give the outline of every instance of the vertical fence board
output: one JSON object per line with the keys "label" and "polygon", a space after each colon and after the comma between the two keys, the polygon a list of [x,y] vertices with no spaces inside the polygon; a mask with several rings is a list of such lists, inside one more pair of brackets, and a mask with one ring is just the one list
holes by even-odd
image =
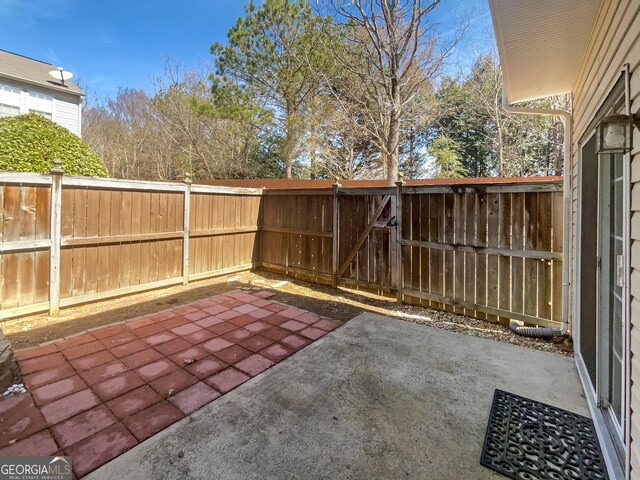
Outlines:
{"label": "vertical fence board", "polygon": [[[543,318],[552,318],[552,281],[551,260],[538,260],[538,286],[537,290],[538,298],[537,315]],[[538,194],[538,243],[537,248],[546,251],[551,251],[552,243],[552,194],[547,192],[542,192]]]}
{"label": "vertical fence board", "polygon": [[[72,234],[73,238],[79,238],[86,237],[87,227],[87,189],[78,188],[73,190],[73,230]],[[71,252],[72,260],[72,289],[69,295],[76,296],[84,294],[86,282],[85,275],[87,269],[86,262],[86,248],[78,248]]]}
{"label": "vertical fence board", "polygon": [[[35,252],[24,252],[20,255],[18,264],[19,272],[19,292],[18,305],[27,305],[35,303],[35,288],[36,288],[34,271],[35,263]],[[35,239],[36,216],[36,201],[37,197],[35,188],[31,186],[22,186],[21,191],[20,218],[19,217],[20,229],[19,236],[20,240],[31,240]]]}
{"label": "vertical fence board", "polygon": [[[552,207],[551,211],[552,217],[552,244],[551,248],[553,252],[563,252],[563,236],[565,233],[563,229],[563,196],[561,192],[555,192],[551,194],[552,196]],[[562,260],[553,259],[552,264],[552,318],[557,321],[562,321],[562,299],[563,281],[562,274],[563,270],[562,265]]]}
{"label": "vertical fence board", "polygon": [[[499,231],[500,227],[499,222],[499,194],[492,193],[487,195],[487,247],[499,247]],[[487,305],[491,307],[498,307],[498,298],[499,262],[498,255],[487,255],[487,283],[486,287],[487,297]],[[487,320],[494,322],[498,322],[498,317],[494,315],[487,315]]]}
{"label": "vertical fence board", "polygon": [[[475,303],[479,305],[487,305],[487,255],[479,252],[476,256],[476,298]],[[477,223],[475,245],[481,247],[487,247],[487,195],[483,193],[477,195],[476,213],[477,217]],[[481,319],[489,319],[486,313],[481,312],[477,312],[476,316]]]}
{"label": "vertical fence board", "polygon": [[[427,242],[430,241],[430,223],[431,217],[430,213],[431,195],[420,195],[420,215],[418,216],[420,223],[418,234],[419,240]],[[420,248],[420,277],[419,282],[421,285],[421,290],[428,293],[433,293],[432,289],[430,263],[431,257],[429,248]],[[431,301],[421,299],[419,304],[426,306],[433,306]]]}
{"label": "vertical fence board", "polygon": [[[512,249],[524,250],[524,230],[525,226],[524,209],[524,193],[513,193],[512,198]],[[512,258],[512,266],[511,270],[512,284],[511,303],[512,301],[511,311],[519,313],[524,313],[524,258]]]}
{"label": "vertical fence board", "polygon": [[[435,194],[430,196],[429,209],[429,241],[434,242],[441,242],[442,238],[441,236],[442,216],[443,209],[442,204],[442,194]],[[444,292],[442,283],[443,265],[443,251],[439,249],[429,249],[429,265],[431,292],[436,295],[443,296]],[[443,308],[441,304],[436,304],[436,308]]]}
{"label": "vertical fence board", "polygon": [[[477,216],[476,218],[476,209],[477,195],[468,192],[465,196],[465,245],[475,245]],[[476,284],[475,280],[476,276],[476,260],[477,254],[474,252],[465,252],[465,282],[464,301],[471,303],[475,303],[476,294],[475,289]],[[465,308],[465,315],[471,316],[475,316],[475,310],[469,308]]]}
{"label": "vertical fence board", "polygon": [[[103,292],[108,290],[109,280],[109,245],[102,245],[97,247],[98,262],[97,283],[97,292]],[[109,232],[111,207],[110,202],[110,191],[102,190],[99,193],[99,207],[98,212],[99,216],[98,231],[98,236],[103,237],[109,237]],[[146,260],[142,259],[143,263]]]}
{"label": "vertical fence board", "polygon": [[[98,289],[98,246],[87,246],[85,254],[85,292],[88,294],[97,293]],[[100,194],[98,190],[92,189],[87,190],[87,214],[86,233],[88,237],[96,237],[99,233],[99,222]]]}
{"label": "vertical fence board", "polygon": [[[117,290],[120,286],[120,264],[119,260],[120,246],[118,243],[109,245],[108,249],[109,261],[109,272],[106,290]],[[117,236],[121,235],[120,228],[121,202],[122,192],[118,191],[112,191],[110,199],[109,232],[109,236]],[[158,263],[153,260],[152,264],[156,265]]]}
{"label": "vertical fence board", "polygon": [[[74,218],[76,206],[75,203],[75,193],[74,189],[66,188],[62,188],[62,205],[60,217],[60,231],[62,238],[73,238],[74,234]],[[72,249],[62,248],[60,254],[60,298],[66,298],[71,296],[73,292],[74,274],[74,261]]]}
{"label": "vertical fence board", "polygon": [[[511,293],[512,289],[511,268],[511,257],[501,255],[498,259],[498,306],[501,310],[510,311],[511,307]],[[507,250],[511,248],[512,240],[512,230],[511,193],[500,194],[499,201],[499,219],[498,223],[499,235],[499,248]],[[502,323],[506,323],[509,319],[505,317],[498,318]]]}
{"label": "vertical fence board", "polygon": [[[539,194],[537,193],[525,193],[525,212],[524,216],[525,222],[525,250],[536,250],[538,246],[539,218],[538,200]],[[538,266],[539,260],[525,258],[525,279],[526,277],[524,292],[524,313],[528,315],[537,316],[538,308]]]}
{"label": "vertical fence board", "polygon": [[[454,238],[453,239],[454,243],[462,245],[465,241],[465,233],[466,219],[464,214],[465,198],[464,194],[454,194],[454,211],[453,216],[455,224]],[[454,298],[464,299],[465,291],[465,252],[454,252],[454,288],[453,292]],[[464,307],[454,306],[454,312],[458,314],[464,314],[465,311]]]}
{"label": "vertical fence board", "polygon": [[[416,240],[421,240],[421,233],[424,229],[421,215],[424,210],[422,204],[424,196],[404,196],[411,200],[411,239]],[[423,278],[425,278],[422,274],[421,268],[422,268],[422,249],[419,247],[415,247],[411,246],[411,277],[410,288],[413,289],[422,290],[429,285],[423,285]]]}
{"label": "vertical fence board", "polygon": [[[119,256],[120,288],[126,288],[131,286],[131,246],[130,242],[124,242],[120,244]],[[132,227],[132,212],[131,208],[132,204],[132,192],[124,191],[121,196],[121,205],[119,221],[119,230],[121,235],[131,235]]]}
{"label": "vertical fence board", "polygon": [[[50,232],[50,189],[47,187],[36,187],[36,191],[35,239],[41,240],[49,238]],[[49,285],[49,252],[46,250],[35,251],[35,270],[34,274],[35,280],[35,290],[33,302],[37,304],[48,301]],[[2,199],[0,194],[0,208],[2,204]]]}
{"label": "vertical fence board", "polygon": [[[443,194],[444,208],[443,227],[442,242],[449,244],[453,244],[455,240],[454,198],[454,194]],[[444,285],[443,291],[446,298],[455,298],[454,280],[455,266],[455,255],[452,250],[443,251],[444,255],[444,269],[443,273]],[[445,305],[445,311],[454,312],[454,305]]]}

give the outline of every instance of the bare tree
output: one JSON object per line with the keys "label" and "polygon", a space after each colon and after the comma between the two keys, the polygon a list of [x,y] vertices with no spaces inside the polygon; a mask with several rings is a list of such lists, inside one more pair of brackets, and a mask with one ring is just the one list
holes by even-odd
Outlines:
{"label": "bare tree", "polygon": [[[485,121],[490,128],[477,130],[484,133],[486,146],[490,151],[495,152],[496,172],[497,176],[523,176],[536,174],[559,175],[562,170],[562,160],[563,130],[561,120],[540,116],[523,116],[506,113],[502,107],[502,95],[503,79],[500,66],[497,61],[497,54],[480,55],[466,84],[470,96],[472,108],[476,121]],[[569,98],[565,96],[555,96],[542,101],[528,102],[530,107],[553,108],[569,110]]]}
{"label": "bare tree", "polygon": [[230,178],[239,177],[272,176],[278,174],[279,170],[273,167],[276,162],[262,154],[260,141],[254,128],[248,127],[240,121],[227,119],[200,112],[199,103],[208,102],[210,94],[210,86],[205,71],[183,69],[178,64],[168,61],[164,73],[153,80],[155,91],[151,96],[140,90],[122,89],[116,97],[101,104],[94,102],[83,109],[84,140],[97,151],[113,177],[155,180],[172,180],[181,179],[186,171],[190,171],[194,179]]}
{"label": "bare tree", "polygon": [[330,5],[335,17],[343,23],[346,39],[345,48],[331,50],[338,67],[343,69],[347,78],[332,89],[341,105],[349,104],[358,106],[362,114],[359,120],[361,128],[366,128],[371,139],[380,150],[384,175],[391,185],[398,177],[401,125],[408,107],[423,87],[429,86],[438,75],[444,62],[461,36],[466,27],[462,27],[453,40],[445,42],[440,38],[430,17],[440,0],[331,0]]}
{"label": "bare tree", "polygon": [[379,160],[380,154],[368,137],[363,129],[358,126],[357,112],[337,108],[333,102],[328,101],[324,103],[324,110],[313,115],[310,130],[314,135],[314,140],[308,143],[309,147],[315,149],[314,167],[314,173],[323,178],[352,180],[359,179],[375,178],[380,175]]}
{"label": "bare tree", "polygon": [[156,118],[150,106],[150,99],[144,91],[132,89],[121,89],[115,97],[101,104],[90,105],[83,110],[83,126],[85,141],[94,148],[104,161],[111,175],[117,177],[150,179],[157,178],[154,172],[156,166],[166,152],[166,143],[158,135]]}

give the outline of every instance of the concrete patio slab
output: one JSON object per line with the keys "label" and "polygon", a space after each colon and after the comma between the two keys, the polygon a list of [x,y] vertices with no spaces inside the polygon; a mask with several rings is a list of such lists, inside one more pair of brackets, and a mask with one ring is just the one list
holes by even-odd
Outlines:
{"label": "concrete patio slab", "polygon": [[370,314],[363,314],[263,373],[147,440],[89,475],[92,480],[117,478],[156,479],[383,479],[416,478],[422,479],[503,478],[480,466],[479,459],[494,389],[500,388],[585,415],[588,411],[573,359]]}

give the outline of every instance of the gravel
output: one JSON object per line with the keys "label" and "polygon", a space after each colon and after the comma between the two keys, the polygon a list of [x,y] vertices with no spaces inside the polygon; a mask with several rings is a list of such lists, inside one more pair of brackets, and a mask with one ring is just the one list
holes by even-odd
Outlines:
{"label": "gravel", "polygon": [[549,339],[539,339],[520,336],[511,331],[507,326],[448,312],[408,304],[398,305],[394,299],[385,298],[365,292],[342,288],[337,291],[327,286],[317,285],[267,272],[247,273],[241,277],[243,283],[270,289],[278,293],[278,301],[303,308],[343,322],[365,311],[374,312],[406,321],[469,335],[567,356],[573,356],[571,339],[560,339],[555,343]]}
{"label": "gravel", "polygon": [[514,333],[506,326],[447,312],[433,310],[422,307],[409,307],[393,311],[392,315],[403,320],[435,327],[441,329],[512,344],[554,353],[559,353],[566,356],[573,356],[567,342],[556,344],[549,340],[531,338],[518,335]]}
{"label": "gravel", "polygon": [[25,386],[24,388],[24,384],[20,383],[21,384],[14,384],[9,387],[3,392],[2,397],[7,396],[15,394],[20,394],[25,393],[27,392]]}

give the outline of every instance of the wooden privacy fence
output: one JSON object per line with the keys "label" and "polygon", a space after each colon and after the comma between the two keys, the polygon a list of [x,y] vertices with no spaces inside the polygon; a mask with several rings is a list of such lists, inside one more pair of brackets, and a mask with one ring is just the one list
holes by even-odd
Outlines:
{"label": "wooden privacy fence", "polygon": [[195,185],[189,183],[148,182],[64,176],[61,170],[53,169],[51,175],[6,172],[0,173],[0,318],[42,311],[56,312],[62,307],[150,289],[179,284],[198,279],[249,269],[259,265],[258,237],[261,190]]}
{"label": "wooden privacy fence", "polygon": [[562,224],[561,181],[532,181],[513,183],[346,188],[270,190],[192,185],[188,179],[183,183],[135,181],[71,177],[55,167],[50,175],[0,172],[0,319],[40,311],[56,312],[62,307],[259,267],[325,284],[352,286],[396,295],[399,300],[494,321],[516,318],[532,324],[557,326],[561,320]]}
{"label": "wooden privacy fence", "polygon": [[360,287],[379,292],[395,293],[399,301],[418,304],[492,321],[522,320],[529,324],[557,326],[561,323],[562,286],[562,183],[558,181],[532,181],[526,182],[467,185],[439,185],[325,189],[265,190],[263,196],[263,220],[262,267],[320,283]]}
{"label": "wooden privacy fence", "polygon": [[261,263],[264,267],[288,273],[300,274],[313,281],[330,284],[332,282],[333,260],[333,189],[312,189],[310,190],[264,190],[262,199],[263,207],[262,226],[262,252]]}
{"label": "wooden privacy fence", "polygon": [[562,215],[562,186],[558,183],[511,186],[495,185],[480,189],[441,187],[427,190],[412,188],[403,189],[401,211],[402,221],[401,294],[419,299],[431,307],[494,321],[499,320],[518,319],[533,324],[556,326],[561,322],[562,288],[562,252],[563,238]]}

